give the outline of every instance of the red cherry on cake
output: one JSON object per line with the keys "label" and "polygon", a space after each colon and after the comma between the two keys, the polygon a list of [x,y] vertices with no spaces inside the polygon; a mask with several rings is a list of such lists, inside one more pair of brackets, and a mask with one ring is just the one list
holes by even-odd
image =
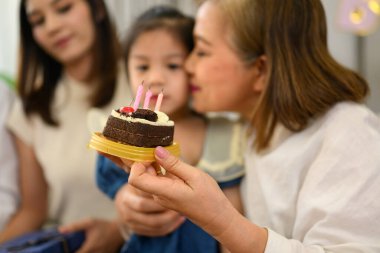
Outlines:
{"label": "red cherry on cake", "polygon": [[127,114],[135,112],[134,111],[133,107],[121,107],[120,110],[120,112],[126,113]]}

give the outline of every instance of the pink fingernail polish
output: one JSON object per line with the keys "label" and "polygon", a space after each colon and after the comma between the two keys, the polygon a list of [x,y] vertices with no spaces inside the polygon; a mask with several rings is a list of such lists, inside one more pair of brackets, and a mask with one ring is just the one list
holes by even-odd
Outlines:
{"label": "pink fingernail polish", "polygon": [[164,159],[168,157],[169,153],[167,150],[160,146],[159,146],[155,149],[155,153],[159,158]]}

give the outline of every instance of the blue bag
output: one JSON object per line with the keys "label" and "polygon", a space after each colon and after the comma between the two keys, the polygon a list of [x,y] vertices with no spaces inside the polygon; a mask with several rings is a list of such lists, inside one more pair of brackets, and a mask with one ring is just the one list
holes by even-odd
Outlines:
{"label": "blue bag", "polygon": [[59,233],[56,229],[49,229],[45,230],[42,230],[23,235],[21,236],[6,242],[0,245],[0,253],[53,253],[70,253],[74,252],[79,249],[85,238],[85,233],[82,231],[72,233],[64,234]]}

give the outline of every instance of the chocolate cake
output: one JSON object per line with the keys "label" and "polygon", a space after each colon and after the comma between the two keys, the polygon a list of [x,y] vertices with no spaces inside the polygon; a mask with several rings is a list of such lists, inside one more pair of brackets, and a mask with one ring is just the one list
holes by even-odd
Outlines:
{"label": "chocolate cake", "polygon": [[158,111],[154,111],[147,109],[138,109],[134,112],[132,107],[124,107],[117,110],[113,110],[107,121],[102,134],[107,138],[111,140],[125,144],[142,147],[170,146],[173,142],[174,124],[165,113]]}

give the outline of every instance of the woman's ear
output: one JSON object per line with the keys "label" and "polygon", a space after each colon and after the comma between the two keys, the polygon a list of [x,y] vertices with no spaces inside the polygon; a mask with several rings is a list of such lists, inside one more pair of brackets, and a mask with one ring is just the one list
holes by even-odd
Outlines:
{"label": "woman's ear", "polygon": [[256,92],[260,92],[261,94],[265,88],[267,80],[268,70],[268,65],[267,58],[265,55],[261,55],[261,56],[257,58],[253,66],[255,74],[255,80],[253,84],[253,90]]}

